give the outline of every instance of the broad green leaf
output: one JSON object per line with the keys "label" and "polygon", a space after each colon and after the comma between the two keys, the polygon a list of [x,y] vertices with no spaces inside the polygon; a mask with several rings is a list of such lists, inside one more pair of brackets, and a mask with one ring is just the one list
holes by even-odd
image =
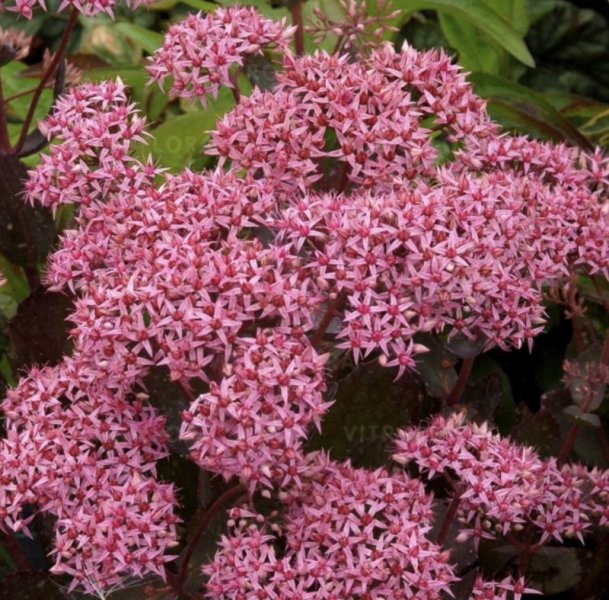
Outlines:
{"label": "broad green leaf", "polygon": [[12,387],[16,385],[16,381],[14,373],[12,367],[8,358],[5,354],[0,359],[0,378],[4,380],[8,385]]}
{"label": "broad green leaf", "polygon": [[441,12],[438,16],[441,27],[450,46],[457,51],[459,64],[465,69],[469,71],[496,74],[500,74],[505,51],[493,44],[492,39],[478,31],[476,27],[466,20],[454,17],[450,14]]}
{"label": "broad green leaf", "polygon": [[205,12],[214,12],[218,8],[217,4],[203,0],[179,0],[180,2],[189,6],[197,10]]}
{"label": "broad green leaf", "polygon": [[537,92],[507,79],[492,75],[481,73],[476,73],[469,76],[476,92],[481,96],[490,100],[489,109],[490,114],[507,127],[545,139],[551,139],[557,141],[565,141],[586,148],[590,147],[589,142],[569,121]]}
{"label": "broad green leaf", "polygon": [[[38,83],[38,78],[26,77],[27,66],[18,62],[12,62],[2,67],[0,71],[2,78],[3,95],[6,100],[14,96],[32,90]],[[32,94],[26,94],[10,101],[7,113],[21,121],[25,118],[32,98]],[[34,116],[34,122],[44,118],[49,110],[52,100],[52,91],[47,89],[43,93],[41,101],[38,106]],[[15,127],[16,131],[20,132],[21,127]]]}
{"label": "broad green leaf", "polygon": [[169,10],[175,7],[179,2],[179,0],[158,0],[148,6],[148,9],[154,11],[164,11]]}
{"label": "broad green leaf", "polygon": [[3,317],[8,320],[12,318],[16,313],[18,304],[14,297],[8,288],[5,292],[4,286],[0,291],[0,317]]}
{"label": "broad green leaf", "polygon": [[526,34],[530,24],[529,0],[484,0],[485,4],[501,16],[510,24],[512,28],[522,36]]}
{"label": "broad green leaf", "polygon": [[405,13],[426,10],[433,10],[445,13],[464,20],[470,23],[489,36],[500,46],[526,65],[533,67],[535,62],[521,36],[507,21],[488,6],[484,0],[397,0],[393,3]]}
{"label": "broad green leaf", "polygon": [[564,409],[564,412],[577,422],[581,423],[596,429],[600,428],[601,424],[599,416],[593,413],[585,412],[579,407],[575,405],[572,405]]}
{"label": "broad green leaf", "polygon": [[475,412],[477,418],[493,422],[502,435],[508,435],[513,428],[516,405],[512,392],[510,381],[502,366],[487,353],[476,358],[463,398],[467,406]]}
{"label": "broad green leaf", "polygon": [[435,336],[429,335],[417,336],[417,342],[426,346],[430,350],[417,357],[416,372],[424,384],[427,392],[434,398],[445,399],[453,388],[457,380],[457,373],[455,369],[456,360],[454,356],[448,352],[444,346]]}
{"label": "broad green leaf", "polygon": [[207,110],[187,113],[168,120],[152,131],[153,136],[147,145],[141,149],[146,153],[150,151],[153,157],[158,160],[161,166],[166,167],[173,171],[178,172],[189,165],[196,152],[202,152],[203,146],[209,138],[209,133],[214,127],[217,120],[234,105],[234,100],[229,90],[223,89],[220,94],[217,101],[210,102]]}
{"label": "broad green leaf", "polygon": [[604,145],[609,144],[609,108],[605,108],[605,110],[601,110],[587,121],[582,127],[582,132],[586,135],[598,141],[599,144]]}
{"label": "broad green leaf", "polygon": [[142,46],[129,35],[119,29],[120,24],[102,18],[101,22],[91,21],[82,33],[81,51],[96,55],[109,64],[118,66],[138,64],[142,56]]}
{"label": "broad green leaf", "polygon": [[119,22],[114,25],[115,29],[123,34],[141,47],[142,49],[151,54],[163,44],[163,36],[162,34],[145,28],[130,22]]}
{"label": "broad green leaf", "polygon": [[106,80],[112,80],[119,78],[130,87],[136,87],[143,88],[146,84],[148,80],[148,75],[142,66],[134,66],[132,67],[112,67],[91,69],[84,72],[83,79],[94,82],[98,82]]}
{"label": "broad green leaf", "polygon": [[16,265],[13,264],[0,254],[0,273],[2,273],[8,282],[8,285],[2,288],[4,292],[8,289],[11,295],[15,300],[16,302],[20,302],[26,298],[30,292],[26,277],[22,269]]}

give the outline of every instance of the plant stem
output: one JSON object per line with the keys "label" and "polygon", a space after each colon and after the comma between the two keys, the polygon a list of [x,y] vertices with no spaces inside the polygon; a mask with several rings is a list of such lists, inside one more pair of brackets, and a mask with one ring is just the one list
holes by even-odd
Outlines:
{"label": "plant stem", "polygon": [[[559,466],[563,464],[571,452],[581,429],[581,424],[577,422],[573,423],[557,456],[557,461]],[[609,366],[609,330],[606,334],[599,362],[601,366]],[[585,405],[581,407],[584,412],[587,410],[587,406]],[[591,399],[595,396],[591,395]]]}
{"label": "plant stem", "polygon": [[183,378],[178,380],[178,383],[184,394],[187,400],[192,403],[196,399],[193,393],[192,388],[189,383],[186,379]]}
{"label": "plant stem", "polygon": [[565,439],[557,457],[557,462],[558,466],[563,465],[572,450],[580,430],[582,426],[578,423],[573,423]]}
{"label": "plant stem", "polygon": [[471,374],[472,369],[474,362],[474,358],[463,359],[463,360],[456,383],[447,398],[447,405],[451,407],[459,403]]}
{"label": "plant stem", "polygon": [[311,339],[311,345],[316,348],[322,340],[325,333],[332,320],[344,302],[347,295],[345,289],[339,293],[335,299],[330,302],[324,315]]}
{"label": "plant stem", "polygon": [[241,96],[240,89],[238,83],[238,78],[240,71],[236,73],[229,74],[229,79],[232,85],[231,90],[233,96],[236,104],[239,104]]}
{"label": "plant stem", "polygon": [[16,99],[26,96],[35,92],[37,88],[38,87],[33,87],[15,94],[6,98],[3,99],[3,104],[7,104]]}
{"label": "plant stem", "polygon": [[437,545],[442,545],[445,541],[451,525],[460,505],[460,494],[455,493],[450,504],[446,514],[436,541]]}
{"label": "plant stem", "polygon": [[2,81],[0,76],[0,153],[6,154],[10,153],[11,149],[7,126],[6,115],[4,108],[5,102],[3,96]]}
{"label": "plant stem", "polygon": [[195,548],[198,542],[204,533],[215,514],[226,504],[247,492],[247,488],[243,484],[238,484],[225,492],[212,503],[204,512],[198,527],[183,554],[182,563],[174,585],[176,591],[181,592],[187,577],[189,563]]}
{"label": "plant stem", "polygon": [[73,8],[64,31],[57,51],[53,56],[51,61],[47,69],[43,75],[33,95],[21,132],[20,136],[15,149],[18,153],[22,149],[28,134],[34,115],[36,109],[44,88],[53,76],[63,56],[72,32],[76,24],[79,13],[77,9]]}
{"label": "plant stem", "polygon": [[527,532],[527,541],[524,546],[520,554],[519,565],[519,575],[525,578],[530,558],[537,548],[537,546],[534,546],[531,541],[531,536],[532,532],[529,525]]}
{"label": "plant stem", "polygon": [[304,53],[304,32],[302,14],[302,2],[296,0],[291,6],[291,12],[293,25],[297,27],[294,35],[295,51],[297,56],[302,56]]}

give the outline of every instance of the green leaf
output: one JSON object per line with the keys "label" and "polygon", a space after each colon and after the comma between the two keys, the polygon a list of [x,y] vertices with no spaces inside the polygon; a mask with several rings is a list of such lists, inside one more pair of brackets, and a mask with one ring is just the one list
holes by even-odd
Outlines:
{"label": "green leaf", "polygon": [[15,314],[17,310],[18,303],[17,302],[11,293],[7,293],[4,291],[5,287],[0,290],[0,316],[8,320],[12,318]]}
{"label": "green leaf", "polygon": [[529,27],[531,19],[529,9],[529,0],[484,0],[489,8],[493,9],[509,23],[515,31],[524,37]]}
{"label": "green leaf", "polygon": [[142,49],[151,54],[163,44],[163,36],[162,34],[145,28],[130,22],[119,22],[114,25],[115,29],[139,45]]}
{"label": "green leaf", "polygon": [[433,10],[445,13],[464,20],[470,23],[493,39],[497,44],[523,63],[532,68],[535,64],[534,60],[520,34],[502,17],[486,4],[485,0],[396,0],[393,5],[406,13],[427,10]]}
{"label": "green leaf", "polygon": [[214,102],[210,102],[207,110],[187,113],[168,120],[152,131],[153,136],[148,145],[141,148],[145,152],[150,151],[152,155],[161,165],[175,172],[179,172],[185,167],[189,165],[195,153],[202,151],[204,145],[209,138],[209,131],[213,129],[217,120],[235,104],[229,89],[225,89],[220,92],[218,99]]}
{"label": "green leaf", "polygon": [[134,66],[132,67],[109,67],[90,69],[84,72],[83,79],[93,82],[97,82],[119,78],[130,87],[144,88],[148,80],[148,75],[142,66]]}
{"label": "green leaf", "polygon": [[81,35],[80,51],[87,54],[93,54],[109,64],[117,66],[138,64],[142,57],[142,46],[129,35],[120,29],[119,25],[132,25],[128,23],[120,24],[105,18],[88,21]]}
{"label": "green leaf", "polygon": [[5,354],[0,359],[0,377],[11,387],[16,385],[16,381],[12,367],[8,358]]}
{"label": "green leaf", "polygon": [[271,63],[265,56],[248,56],[244,62],[244,72],[249,81],[262,90],[273,90],[276,85],[276,79],[275,72]]}
{"label": "green leaf", "polygon": [[180,2],[189,6],[197,10],[208,12],[214,12],[218,8],[217,4],[203,0],[180,0]]}
{"label": "green leaf", "polygon": [[438,13],[439,21],[447,41],[451,47],[457,51],[459,63],[466,70],[486,73],[499,74],[501,70],[503,49],[494,45],[489,37],[481,34],[474,25],[463,19],[457,18],[447,13]]}
{"label": "green leaf", "polygon": [[473,73],[470,78],[476,92],[481,96],[490,100],[489,109],[490,114],[507,127],[545,139],[551,139],[557,141],[565,141],[589,149],[591,144],[575,127],[540,94],[526,87],[504,78],[484,73]]}
{"label": "green leaf", "polygon": [[589,137],[596,140],[601,145],[607,145],[609,142],[609,108],[600,111],[588,120],[582,127],[582,132]]}
{"label": "green leaf", "polygon": [[[0,271],[8,281],[8,286],[11,295],[15,300],[16,302],[20,302],[28,296],[30,291],[26,276],[21,268],[7,260],[4,256],[0,255]],[[6,291],[6,287],[2,289]]]}

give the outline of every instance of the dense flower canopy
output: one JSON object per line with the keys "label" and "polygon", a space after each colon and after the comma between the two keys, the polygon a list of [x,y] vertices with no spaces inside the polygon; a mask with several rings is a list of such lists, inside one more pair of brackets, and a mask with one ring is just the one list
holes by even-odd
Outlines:
{"label": "dense flower canopy", "polygon": [[[163,417],[147,402],[146,375],[163,368],[188,399],[180,432],[198,466],[225,479],[240,478],[251,495],[260,492],[281,506],[281,518],[242,511],[206,571],[210,598],[439,598],[457,578],[449,554],[431,539],[434,498],[422,482],[448,471],[457,480],[464,539],[487,537],[533,523],[540,544],[570,536],[581,538],[592,525],[606,525],[607,474],[558,465],[457,417],[399,433],[395,460],[400,464],[416,463],[423,477],[413,481],[402,471],[365,471],[306,451],[305,442],[333,402],[326,381],[332,358],[375,359],[401,377],[427,349],[414,339],[420,333],[458,334],[487,348],[531,345],[544,324],[543,288],[576,272],[609,274],[609,215],[600,197],[609,187],[607,162],[599,154],[587,155],[568,147],[501,134],[459,68],[443,52],[381,47],[361,61],[324,53],[294,58],[286,47],[292,30],[244,8],[191,16],[173,27],[149,66],[152,82],[172,78],[171,94],[190,100],[216,96],[219,85],[235,86],[235,68],[269,47],[282,49],[285,60],[274,91],[255,90],[218,123],[207,152],[219,160],[214,172],[170,174],[133,156],[134,144],[145,141],[145,124],[122,81],[82,85],[65,94],[39,129],[56,142],[25,184],[28,200],[55,209],[64,204],[77,206],[73,229],[64,232],[47,268],[46,285],[74,296],[72,354],[58,365],[32,369],[3,402],[8,434],[0,443],[0,528],[16,530],[27,526],[21,511],[26,504],[56,516],[55,573],[66,573],[89,592],[111,586],[133,576],[164,572],[177,538],[174,488],[156,479],[156,464],[168,451]],[[526,587],[522,579],[492,582],[477,580],[474,598],[518,597]]]}
{"label": "dense flower canopy", "polygon": [[[207,595],[212,599],[265,598],[276,600],[331,600],[341,598],[374,598],[393,599],[417,597],[423,600],[435,600],[450,589],[450,583],[455,579],[447,553],[426,538],[431,528],[431,497],[426,494],[421,483],[402,474],[390,475],[383,469],[372,471],[352,468],[350,464],[334,464],[321,454],[308,456],[307,481],[300,489],[286,491],[284,500],[286,506],[282,528],[271,528],[272,519],[267,522],[239,509],[234,510],[231,516],[238,522],[234,532],[223,538],[214,560],[204,571],[210,576]],[[274,544],[280,535],[285,537],[285,550],[281,553]]]}

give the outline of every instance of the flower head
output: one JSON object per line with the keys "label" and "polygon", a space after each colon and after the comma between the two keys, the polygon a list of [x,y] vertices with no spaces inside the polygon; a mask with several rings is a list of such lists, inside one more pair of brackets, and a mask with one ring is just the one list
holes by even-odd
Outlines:
{"label": "flower head", "polygon": [[169,95],[186,99],[199,99],[204,106],[207,96],[217,97],[220,86],[234,87],[235,68],[242,68],[247,57],[263,53],[263,49],[278,48],[287,52],[293,29],[286,26],[285,21],[279,22],[263,18],[257,11],[249,7],[220,8],[213,13],[190,15],[183,21],[170,27],[165,37],[163,46],[154,53],[148,66],[152,82],[157,82],[162,87],[166,79],[173,78]]}

